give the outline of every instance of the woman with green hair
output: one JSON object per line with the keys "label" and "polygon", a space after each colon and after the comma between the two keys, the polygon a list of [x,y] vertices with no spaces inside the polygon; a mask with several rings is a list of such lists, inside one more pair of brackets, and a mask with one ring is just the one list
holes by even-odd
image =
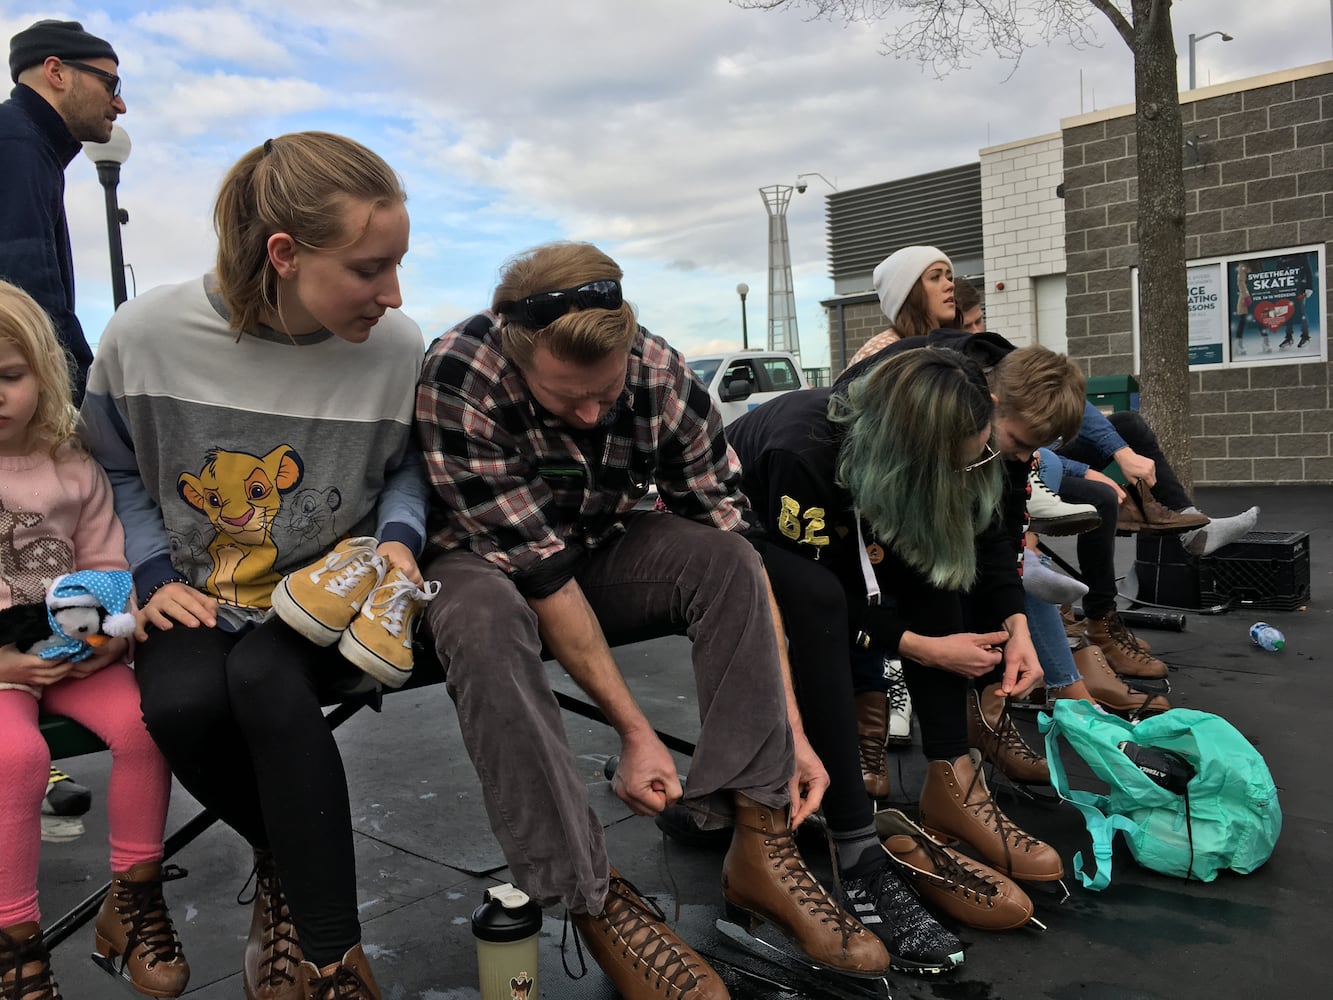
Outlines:
{"label": "woman with green hair", "polygon": [[[1027,628],[1017,564],[1022,496],[1004,488],[994,437],[995,402],[980,365],[954,350],[925,348],[893,354],[844,386],[786,394],[743,416],[728,427],[727,437],[742,461],[744,490],[774,543],[821,563],[838,577],[848,597],[850,645],[902,660],[929,765],[920,801],[922,824],[937,833],[969,843],[992,866],[1016,879],[1057,880],[1064,874],[1058,853],[1008,820],[992,800],[976,756],[968,752],[967,699],[973,682],[997,673],[1005,696],[1023,696],[1043,679]],[[801,613],[800,607],[783,606],[785,619]]]}

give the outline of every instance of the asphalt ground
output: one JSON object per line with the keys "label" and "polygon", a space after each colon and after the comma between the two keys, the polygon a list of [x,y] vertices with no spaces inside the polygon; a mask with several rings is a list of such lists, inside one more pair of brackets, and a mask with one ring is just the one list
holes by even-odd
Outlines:
{"label": "asphalt ground", "polygon": [[[1318,995],[1327,988],[1327,875],[1322,866],[1333,816],[1326,763],[1333,712],[1333,626],[1327,594],[1333,566],[1333,491],[1321,486],[1199,490],[1202,509],[1228,515],[1258,502],[1263,530],[1309,532],[1312,600],[1300,611],[1274,612],[1238,607],[1219,614],[1188,613],[1183,631],[1143,630],[1155,652],[1172,665],[1173,705],[1215,712],[1231,720],[1265,756],[1278,786],[1285,819],[1281,839],[1269,864],[1247,877],[1224,872],[1214,883],[1185,882],[1140,869],[1121,845],[1116,851],[1113,883],[1101,893],[1085,891],[1071,878],[1067,901],[1052,886],[1027,886],[1046,929],[988,933],[962,928],[967,962],[953,974],[926,980],[892,973],[883,989],[891,996],[954,1000],[1169,1000]],[[443,685],[388,696],[380,713],[361,711],[339,729],[353,806],[364,944],[386,999],[461,1000],[480,996],[470,917],[487,886],[509,880]],[[793,961],[761,958],[720,933],[722,850],[689,848],[664,839],[651,820],[633,816],[611,793],[603,765],[619,749],[611,730],[567,712],[568,737],[606,830],[612,862],[675,921],[678,931],[713,963],[736,998],[874,996],[867,984],[808,971]],[[190,875],[166,889],[193,971],[188,997],[240,999],[240,966],[251,910],[235,901],[250,870],[250,851],[236,834],[215,824],[175,857]],[[45,925],[91,893],[107,879],[104,798],[109,758],[104,752],[62,762],[96,796],[83,838],[65,845],[44,845],[39,885]],[[616,656],[640,704],[659,728],[689,739],[697,733],[686,639],[674,637],[619,648]],[[543,998],[611,998],[617,994],[594,963],[579,980],[564,971],[580,965],[571,941],[562,949],[563,913],[546,912],[539,942],[538,991]],[[1001,792],[1001,804],[1012,818],[1059,849],[1069,869],[1074,852],[1088,847],[1083,823],[1073,807]],[[55,969],[66,1000],[136,995],[91,963],[92,929],[86,926],[54,950]],[[925,773],[918,744],[891,756],[895,803],[911,811]],[[1287,647],[1271,654],[1249,643],[1248,627],[1261,618],[1285,631]],[[827,848],[816,833],[799,840],[816,873],[828,873]],[[199,808],[176,787],[167,830],[174,830]],[[1134,560],[1134,541],[1118,542],[1118,569],[1123,574]],[[572,694],[577,690],[556,664],[550,664],[553,685]],[[1072,554],[1072,544],[1056,539],[1055,551]],[[1035,741],[1034,718],[1019,721]],[[1071,779],[1088,778],[1075,763]]]}

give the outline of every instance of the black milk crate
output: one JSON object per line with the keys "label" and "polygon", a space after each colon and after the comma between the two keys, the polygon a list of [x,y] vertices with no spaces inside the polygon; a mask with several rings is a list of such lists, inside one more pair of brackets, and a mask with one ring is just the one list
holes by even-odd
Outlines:
{"label": "black milk crate", "polygon": [[1209,557],[1198,560],[1200,596],[1205,605],[1229,603],[1266,610],[1295,611],[1308,603],[1311,595],[1310,583],[1309,536],[1307,532],[1250,531],[1239,541],[1220,548]]}
{"label": "black milk crate", "polygon": [[1184,550],[1177,536],[1137,536],[1136,550],[1137,599],[1143,603],[1183,609],[1199,609],[1230,605],[1280,611],[1297,610],[1310,600],[1309,540],[1307,532],[1252,531],[1239,541],[1223,547],[1208,557],[1195,557]]}

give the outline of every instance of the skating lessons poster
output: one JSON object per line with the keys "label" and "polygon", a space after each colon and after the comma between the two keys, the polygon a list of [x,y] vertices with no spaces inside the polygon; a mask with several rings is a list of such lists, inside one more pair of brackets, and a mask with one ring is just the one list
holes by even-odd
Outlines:
{"label": "skating lessons poster", "polygon": [[1323,291],[1321,258],[1317,251],[1303,249],[1229,260],[1226,264],[1230,321],[1230,352],[1232,364],[1324,358],[1325,297]]}

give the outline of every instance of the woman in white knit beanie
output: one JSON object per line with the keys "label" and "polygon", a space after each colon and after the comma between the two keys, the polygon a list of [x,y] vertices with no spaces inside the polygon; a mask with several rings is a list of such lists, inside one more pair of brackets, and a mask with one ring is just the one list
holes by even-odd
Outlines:
{"label": "woman in white knit beanie", "polygon": [[872,279],[884,313],[891,323],[890,328],[871,338],[857,353],[850,363],[877,352],[900,338],[925,335],[937,328],[961,328],[955,303],[952,264],[947,255],[936,247],[916,245],[898,249],[875,268]]}

